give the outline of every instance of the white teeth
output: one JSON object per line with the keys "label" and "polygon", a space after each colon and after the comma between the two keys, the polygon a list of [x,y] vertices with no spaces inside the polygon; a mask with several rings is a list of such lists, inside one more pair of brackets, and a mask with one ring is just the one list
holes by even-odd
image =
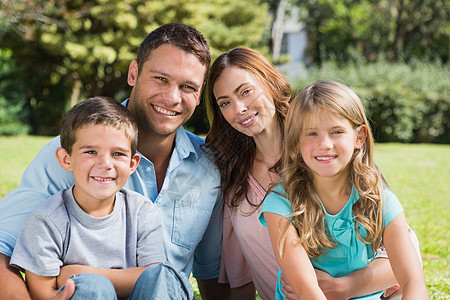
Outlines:
{"label": "white teeth", "polygon": [[245,125],[252,121],[255,117],[256,116],[254,116],[240,123],[243,125]]}
{"label": "white teeth", "polygon": [[330,160],[336,158],[336,156],[328,156],[326,157],[315,157],[319,160],[324,161]]}
{"label": "white teeth", "polygon": [[169,111],[164,109],[160,107],[154,106],[156,110],[160,113],[170,116],[175,116],[176,114],[176,112]]}
{"label": "white teeth", "polygon": [[101,181],[112,181],[112,178],[106,178],[94,177],[96,176],[92,177],[96,180]]}

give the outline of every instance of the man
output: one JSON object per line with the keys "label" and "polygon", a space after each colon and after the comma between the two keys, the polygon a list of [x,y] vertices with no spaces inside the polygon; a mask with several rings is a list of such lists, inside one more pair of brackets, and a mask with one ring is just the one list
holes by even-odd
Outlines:
{"label": "man", "polygon": [[[133,88],[129,99],[123,103],[130,111],[138,124],[139,131],[138,150],[142,158],[137,170],[129,179],[125,186],[150,198],[158,207],[162,219],[164,244],[168,266],[175,271],[182,286],[188,289],[189,298],[193,295],[188,279],[192,270],[205,297],[211,287],[216,287],[218,272],[220,267],[222,204],[221,193],[216,187],[220,185],[219,173],[200,148],[204,140],[184,130],[182,126],[191,116],[199,103],[202,90],[204,86],[211,58],[207,42],[199,32],[192,28],[182,24],[167,24],[150,33],[141,44],[137,58],[132,61],[129,67],[128,82]],[[0,299],[25,299],[29,298],[25,285],[19,273],[11,268],[8,264],[18,233],[30,213],[43,201],[63,188],[69,188],[73,183],[73,176],[58,166],[54,153],[60,144],[58,136],[44,147],[24,173],[21,185],[2,199],[0,205]],[[67,291],[57,296],[61,299],[69,298],[73,292],[72,282],[67,282],[66,287]],[[167,281],[160,288],[167,289]]]}

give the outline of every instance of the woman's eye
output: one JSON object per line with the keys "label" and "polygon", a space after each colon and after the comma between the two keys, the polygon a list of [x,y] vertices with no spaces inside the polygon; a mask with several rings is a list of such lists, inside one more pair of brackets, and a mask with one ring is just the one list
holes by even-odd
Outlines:
{"label": "woman's eye", "polygon": [[225,107],[230,103],[227,101],[220,103],[219,106],[221,108]]}

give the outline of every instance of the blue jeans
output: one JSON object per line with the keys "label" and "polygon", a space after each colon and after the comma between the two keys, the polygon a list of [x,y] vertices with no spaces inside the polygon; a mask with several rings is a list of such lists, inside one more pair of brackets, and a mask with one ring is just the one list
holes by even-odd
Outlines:
{"label": "blue jeans", "polygon": [[[167,263],[153,264],[144,270],[138,279],[128,299],[129,300],[147,299],[152,300],[167,300],[171,299],[178,300],[188,300],[193,299],[193,295],[188,278],[177,271]],[[109,279],[101,275],[85,273],[70,277],[74,280],[76,289],[71,299],[76,300],[94,299],[101,300],[116,300],[117,296],[113,285]],[[65,287],[63,286],[58,293]]]}
{"label": "blue jeans", "polygon": [[[107,278],[101,275],[88,273],[80,273],[82,274],[73,275],[69,278],[74,281],[75,285],[75,291],[70,300],[83,300],[87,299],[100,300],[116,300],[117,296],[113,285],[111,281]],[[59,294],[66,286],[62,286],[58,291]]]}

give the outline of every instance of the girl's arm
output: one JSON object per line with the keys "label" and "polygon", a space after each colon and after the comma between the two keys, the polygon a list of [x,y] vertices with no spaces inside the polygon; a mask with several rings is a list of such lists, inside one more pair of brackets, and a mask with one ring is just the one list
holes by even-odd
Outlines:
{"label": "girl's arm", "polygon": [[390,264],[402,290],[402,299],[428,299],[428,297],[421,265],[415,249],[409,236],[406,219],[403,212],[396,217],[385,227],[383,235],[383,244],[388,254]]}
{"label": "girl's arm", "polygon": [[299,299],[326,299],[318,284],[316,275],[313,267],[305,250],[300,244],[296,243],[298,236],[297,232],[292,224],[289,225],[283,248],[283,257],[280,257],[278,243],[281,235],[280,228],[286,228],[289,222],[285,217],[274,213],[264,212],[264,217],[266,222],[275,256],[282,271],[295,291]]}
{"label": "girl's arm", "polygon": [[131,292],[137,280],[141,274],[148,266],[141,267],[137,267],[125,269],[105,269],[82,265],[67,265],[61,268],[60,273],[57,279],[58,288],[62,286],[70,276],[74,274],[87,273],[92,273],[102,275],[108,278],[113,284],[119,299],[123,298],[127,298]]}

